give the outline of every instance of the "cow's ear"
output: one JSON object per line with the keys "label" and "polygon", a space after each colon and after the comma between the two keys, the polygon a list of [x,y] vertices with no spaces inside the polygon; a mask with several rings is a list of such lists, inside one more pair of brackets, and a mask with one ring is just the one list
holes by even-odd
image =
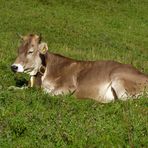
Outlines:
{"label": "cow's ear", "polygon": [[24,36],[20,35],[22,34],[17,33],[17,35],[21,40],[22,41],[26,41],[24,40],[28,37]]}
{"label": "cow's ear", "polygon": [[47,43],[43,43],[39,44],[39,52],[42,54],[46,54],[48,50],[48,46]]}

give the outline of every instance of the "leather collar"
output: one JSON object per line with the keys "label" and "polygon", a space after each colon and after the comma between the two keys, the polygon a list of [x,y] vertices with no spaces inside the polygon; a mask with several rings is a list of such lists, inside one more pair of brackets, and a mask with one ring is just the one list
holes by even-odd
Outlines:
{"label": "leather collar", "polygon": [[46,62],[45,57],[46,59],[46,54],[42,54],[38,55],[40,56],[42,63],[40,64],[42,64],[39,69],[38,73],[42,75],[44,75],[46,67]]}

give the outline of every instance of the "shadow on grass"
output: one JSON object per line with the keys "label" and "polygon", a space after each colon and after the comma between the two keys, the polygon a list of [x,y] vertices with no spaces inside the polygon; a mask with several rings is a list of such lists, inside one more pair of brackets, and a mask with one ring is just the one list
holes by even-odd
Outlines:
{"label": "shadow on grass", "polygon": [[26,78],[21,78],[15,77],[15,86],[20,87],[24,86],[28,86],[28,80],[24,79]]}

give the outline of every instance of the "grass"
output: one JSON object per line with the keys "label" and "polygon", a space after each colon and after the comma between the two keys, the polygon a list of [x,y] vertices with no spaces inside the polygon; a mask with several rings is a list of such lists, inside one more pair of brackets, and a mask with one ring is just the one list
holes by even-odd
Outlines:
{"label": "grass", "polygon": [[21,0],[0,0],[0,89],[0,147],[5,148],[12,147],[86,147],[90,148],[97,147],[148,147],[148,117],[148,99],[144,96],[137,100],[130,100],[125,102],[117,101],[114,103],[104,104],[100,104],[92,100],[78,100],[69,96],[62,96],[52,97],[43,93],[41,90],[36,89],[22,90],[16,91],[7,89],[9,86],[16,85],[16,80],[21,81],[29,77],[25,75],[15,75],[11,72],[10,67],[16,56],[16,50],[19,43],[16,33],[18,32],[22,34],[32,33],[42,33],[44,39],[48,44],[50,51],[58,53],[77,59],[89,60],[104,59],[110,59],[125,63],[131,63],[143,72],[148,73],[148,33],[147,29],[148,23],[148,4],[147,0],[86,0],[36,0],[32,1],[28,0],[25,1]]}

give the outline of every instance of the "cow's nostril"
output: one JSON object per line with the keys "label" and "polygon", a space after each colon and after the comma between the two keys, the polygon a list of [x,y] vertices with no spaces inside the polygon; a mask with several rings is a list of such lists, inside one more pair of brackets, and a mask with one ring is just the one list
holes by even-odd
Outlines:
{"label": "cow's nostril", "polygon": [[11,69],[13,72],[17,72],[18,68],[18,66],[14,65],[13,66],[12,64]]}

